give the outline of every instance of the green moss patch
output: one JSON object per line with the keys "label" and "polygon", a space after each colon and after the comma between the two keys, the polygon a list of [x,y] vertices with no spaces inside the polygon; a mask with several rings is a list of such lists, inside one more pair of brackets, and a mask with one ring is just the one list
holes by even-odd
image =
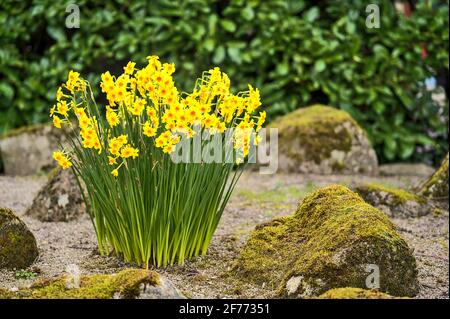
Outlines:
{"label": "green moss patch", "polygon": [[422,204],[426,203],[426,199],[418,195],[403,189],[390,187],[381,184],[373,183],[362,184],[358,189],[358,193],[363,192],[382,192],[386,193],[394,199],[395,204],[403,204],[409,201],[414,201]]}
{"label": "green moss patch", "polygon": [[332,288],[347,286],[365,288],[368,274],[366,267],[370,264],[378,265],[380,272],[381,290],[397,295],[414,295],[417,291],[417,273],[415,260],[405,241],[398,235],[393,225],[385,214],[367,203],[358,195],[342,185],[332,185],[320,189],[306,197],[292,216],[276,219],[268,223],[258,226],[249,239],[235,264],[235,271],[244,280],[249,280],[260,285],[265,284],[270,289],[275,289],[279,297],[305,297],[316,296]]}
{"label": "green moss patch", "polygon": [[135,298],[139,296],[141,284],[154,286],[159,285],[160,281],[159,275],[152,271],[140,269],[126,269],[116,274],[110,275],[105,274],[84,276],[80,277],[80,284],[78,288],[71,288],[68,276],[62,276],[55,279],[39,281],[29,288],[20,290],[16,292],[12,292],[4,290],[0,290],[0,298],[51,299],[110,299],[119,296],[126,299]]}
{"label": "green moss patch", "polygon": [[353,288],[348,287],[344,288],[331,289],[318,297],[320,299],[397,299],[390,295],[381,292],[376,290],[372,290],[357,288]]}
{"label": "green moss patch", "polygon": [[424,197],[403,189],[390,187],[381,184],[371,183],[365,183],[355,187],[356,192],[360,194],[363,198],[366,201],[372,205],[380,209],[392,217],[398,217],[402,218],[413,217],[419,217],[427,214],[431,212],[432,208],[428,203],[428,200]]}

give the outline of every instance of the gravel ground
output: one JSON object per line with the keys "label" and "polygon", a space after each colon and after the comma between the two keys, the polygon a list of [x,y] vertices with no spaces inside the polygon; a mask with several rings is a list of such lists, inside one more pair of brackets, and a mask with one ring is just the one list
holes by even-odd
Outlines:
{"label": "gravel ground", "polygon": [[[267,288],[240,283],[228,273],[233,262],[251,230],[258,224],[279,216],[290,214],[294,211],[299,201],[308,193],[319,187],[334,183],[340,183],[350,186],[361,181],[368,182],[376,181],[391,186],[412,187],[418,183],[422,177],[407,176],[401,177],[333,176],[282,174],[267,176],[249,172],[243,175],[226,210],[206,256],[197,257],[181,266],[177,265],[158,270],[170,279],[188,298],[271,298],[271,293]],[[75,264],[79,266],[82,273],[111,273],[128,266],[113,257],[99,256],[94,232],[88,217],[84,217],[79,220],[66,223],[62,222],[44,223],[23,215],[45,181],[45,177],[16,177],[0,176],[0,206],[8,207],[14,210],[36,236],[40,253],[38,260],[30,267],[31,271],[38,273],[38,278],[56,276],[64,272],[68,265]],[[449,220],[448,211],[439,216],[430,215],[412,219],[393,219],[399,231],[414,251],[418,265],[421,289],[418,298],[448,298],[449,276]],[[30,285],[33,280],[15,279],[15,271],[0,270],[0,288],[22,287]]]}

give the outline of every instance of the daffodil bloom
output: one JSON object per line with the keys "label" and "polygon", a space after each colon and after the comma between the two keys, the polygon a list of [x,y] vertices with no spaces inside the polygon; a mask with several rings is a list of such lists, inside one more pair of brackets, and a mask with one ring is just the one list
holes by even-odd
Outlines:
{"label": "daffodil bloom", "polygon": [[57,112],[65,117],[69,116],[68,115],[69,108],[66,101],[62,101],[58,103],[57,104]]}
{"label": "daffodil bloom", "polygon": [[168,154],[172,153],[175,147],[173,144],[166,144],[168,145],[164,146],[163,151],[164,153],[168,153]]}
{"label": "daffodil bloom", "polygon": [[125,145],[121,151],[120,156],[123,158],[127,158],[131,157],[135,158],[138,156],[139,152],[139,150],[129,145]]}
{"label": "daffodil bloom", "polygon": [[68,81],[73,83],[78,81],[79,79],[79,75],[80,75],[79,73],[72,70],[70,72],[69,70]]}
{"label": "daffodil bloom", "polygon": [[108,159],[109,165],[113,165],[117,163],[116,158],[111,156],[108,156]]}
{"label": "daffodil bloom", "polygon": [[63,161],[65,157],[64,154],[60,151],[56,151],[54,152],[53,153],[53,159],[57,161],[58,162],[62,161],[62,159]]}
{"label": "daffodil bloom", "polygon": [[60,129],[61,127],[61,120],[58,116],[54,115],[53,116],[53,123],[55,127]]}
{"label": "daffodil bloom", "polygon": [[108,123],[110,127],[113,127],[119,124],[119,117],[117,113],[113,110],[112,109],[112,108],[108,106],[107,109],[106,114],[106,118]]}
{"label": "daffodil bloom", "polygon": [[150,125],[150,123],[148,121],[144,123],[143,130],[143,134],[149,137],[152,137],[156,135],[156,129]]}
{"label": "daffodil bloom", "polygon": [[92,120],[84,113],[80,116],[79,121],[79,125],[81,129],[85,128],[91,125],[92,124]]}
{"label": "daffodil bloom", "polygon": [[117,137],[116,140],[122,145],[126,144],[128,141],[128,136],[126,135],[121,135]]}
{"label": "daffodil bloom", "polygon": [[56,94],[56,98],[58,102],[61,101],[61,100],[64,95],[61,87],[59,87]]}
{"label": "daffodil bloom", "polygon": [[146,103],[144,99],[136,99],[136,101],[135,101],[130,109],[130,111],[133,115],[140,116],[145,108]]}
{"label": "daffodil bloom", "polygon": [[113,82],[113,78],[110,73],[109,71],[106,72],[101,74],[101,79],[103,83],[109,83]]}
{"label": "daffodil bloom", "polygon": [[118,136],[120,137],[112,138],[109,142],[109,152],[114,155],[119,155],[121,147],[128,142],[126,136]]}
{"label": "daffodil bloom", "polygon": [[58,164],[63,168],[61,169],[66,169],[72,166],[72,164],[68,157],[64,155],[64,153],[60,151],[57,151],[53,152],[53,159],[58,162]]}
{"label": "daffodil bloom", "polygon": [[124,72],[127,74],[131,75],[133,73],[136,63],[130,61],[126,66],[125,68],[124,66]]}
{"label": "daffodil bloom", "polygon": [[64,161],[60,163],[61,166],[63,170],[66,169],[70,168],[72,165],[73,164],[69,161]]}
{"label": "daffodil bloom", "polygon": [[82,107],[78,108],[75,108],[75,115],[78,117],[76,118],[86,117],[86,114],[84,108],[80,108]]}
{"label": "daffodil bloom", "polygon": [[264,111],[262,112],[260,112],[257,124],[256,123],[257,128],[256,131],[259,131],[264,123],[266,119],[266,112]]}
{"label": "daffodil bloom", "polygon": [[54,104],[50,109],[50,117],[53,117],[55,110],[56,106]]}
{"label": "daffodil bloom", "polygon": [[115,169],[111,171],[111,174],[115,177],[119,176],[118,175],[118,169]]}
{"label": "daffodil bloom", "polygon": [[164,70],[170,75],[174,73],[175,71],[175,65],[172,63],[168,64],[170,63],[164,63],[163,66]]}
{"label": "daffodil bloom", "polygon": [[167,143],[168,139],[161,135],[157,138],[156,138],[155,142],[155,146],[159,148],[160,148],[164,147]]}

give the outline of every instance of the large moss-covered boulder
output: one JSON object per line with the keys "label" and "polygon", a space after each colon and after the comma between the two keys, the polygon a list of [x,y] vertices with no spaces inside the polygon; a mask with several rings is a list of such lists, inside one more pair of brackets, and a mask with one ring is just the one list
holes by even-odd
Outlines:
{"label": "large moss-covered boulder", "polygon": [[71,170],[63,170],[56,168],[50,175],[47,183],[40,191],[27,211],[26,215],[39,219],[41,221],[51,222],[60,221],[69,221],[77,219],[85,213],[86,209],[77,181]]}
{"label": "large moss-covered boulder", "polygon": [[448,203],[449,195],[449,155],[448,152],[446,156],[438,170],[423,183],[420,188],[419,193],[420,194],[429,198],[440,201]]}
{"label": "large moss-covered boulder", "polygon": [[315,191],[303,200],[294,215],[276,219],[260,226],[252,233],[235,264],[235,272],[242,278],[275,290],[279,297],[296,298],[305,298],[319,295],[333,288],[345,287],[366,288],[366,281],[376,265],[379,270],[380,291],[399,296],[414,296],[418,290],[416,263],[411,251],[407,244],[396,231],[386,214],[367,203],[357,194],[342,185],[332,185]]}
{"label": "large moss-covered boulder", "polygon": [[433,210],[433,207],[429,204],[427,199],[421,196],[406,190],[398,188],[388,187],[380,184],[372,183],[364,183],[355,187],[355,191],[361,195],[365,201],[378,208],[383,211],[391,217],[398,218],[418,217],[423,216],[429,213]]}
{"label": "large moss-covered boulder", "polygon": [[82,276],[78,279],[66,275],[53,279],[41,280],[34,284],[29,288],[24,289],[17,291],[0,290],[0,299],[21,299],[25,298],[34,299],[180,299],[184,297],[173,285],[169,280],[160,276],[154,271],[139,269],[127,269],[115,274],[87,275]]}
{"label": "large moss-covered boulder", "polygon": [[0,208],[0,268],[13,268],[20,269],[28,267],[38,257],[38,250],[35,238],[24,223],[10,210],[5,208]]}
{"label": "large moss-covered boulder", "polygon": [[340,173],[344,174],[351,173],[373,174],[377,173],[377,157],[364,131],[347,112],[330,107],[321,105],[315,105],[310,107],[302,108],[288,114],[274,121],[268,128],[278,128],[279,138],[278,142],[279,162],[280,171],[323,174]]}
{"label": "large moss-covered boulder", "polygon": [[59,130],[50,125],[37,125],[26,127],[9,132],[7,135],[0,137],[0,151],[3,164],[4,175],[30,175],[42,172],[48,172],[56,165],[52,157],[53,150],[58,147],[58,142],[64,143],[64,130]]}
{"label": "large moss-covered boulder", "polygon": [[345,287],[347,288],[340,288],[332,289],[326,292],[318,297],[320,299],[398,299],[388,294],[383,293],[377,290],[373,290],[357,288]]}

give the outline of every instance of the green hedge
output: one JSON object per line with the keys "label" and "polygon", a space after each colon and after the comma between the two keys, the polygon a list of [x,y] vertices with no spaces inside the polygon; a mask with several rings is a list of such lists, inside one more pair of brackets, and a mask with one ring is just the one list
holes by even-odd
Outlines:
{"label": "green hedge", "polygon": [[[221,66],[229,75],[237,89],[245,89],[247,83],[253,83],[262,89],[263,101],[270,118],[314,102],[323,102],[349,111],[367,130],[382,161],[426,159],[430,156],[440,157],[448,148],[448,102],[443,108],[436,105],[419,83],[442,68],[448,73],[448,1],[418,1],[412,17],[408,18],[396,13],[390,1],[369,1],[381,5],[381,28],[369,29],[365,27],[367,1],[249,0],[209,1],[205,0],[99,1],[78,0],[81,16],[80,29],[66,29],[65,24],[67,3],[47,0],[33,1],[3,1],[0,5],[0,113],[0,132],[25,124],[48,121],[47,109],[54,99],[56,85],[65,79],[68,69],[76,69],[98,83],[98,74],[108,69],[120,71],[122,63],[131,58],[143,64],[147,55],[156,54],[167,60],[175,62],[177,67],[176,79],[186,90],[192,85],[191,80],[202,71],[215,65]],[[429,54],[424,60],[421,55],[423,45]],[[421,153],[415,152],[418,148],[432,151]]]}

